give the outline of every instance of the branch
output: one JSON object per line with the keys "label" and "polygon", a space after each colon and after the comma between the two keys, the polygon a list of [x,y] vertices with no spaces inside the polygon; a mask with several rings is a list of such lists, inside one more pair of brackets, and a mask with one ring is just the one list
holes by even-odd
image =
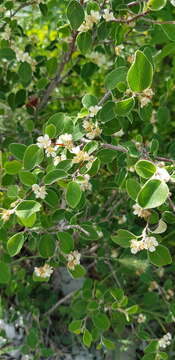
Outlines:
{"label": "branch", "polygon": [[100,101],[99,100],[98,106],[103,105],[104,102],[110,97],[111,93],[110,89],[109,91],[105,93],[105,94]]}
{"label": "branch", "polygon": [[171,159],[170,159],[163,157],[156,156],[155,159],[160,161],[172,163],[173,162],[175,162],[175,160]]}
{"label": "branch", "polygon": [[128,7],[132,7],[138,5],[139,5],[144,2],[145,2],[145,0],[141,0],[139,1],[134,1],[130,3],[127,4]]}
{"label": "branch", "polygon": [[128,153],[128,149],[127,149],[120,145],[105,144],[102,144],[100,145],[104,148],[113,150],[125,153]]}
{"label": "branch", "polygon": [[74,32],[72,38],[72,40],[70,44],[69,49],[63,56],[61,61],[58,67],[56,75],[53,79],[48,87],[45,92],[43,97],[41,101],[38,105],[36,111],[36,113],[42,109],[47,103],[51,94],[56,87],[62,82],[65,77],[66,76],[61,77],[61,75],[65,67],[65,66],[70,60],[74,51],[75,43],[77,35],[77,32]]}
{"label": "branch", "polygon": [[149,13],[151,11],[149,10],[146,11],[142,13],[140,13],[136,15],[131,18],[128,19],[118,18],[111,20],[113,22],[122,23],[129,24],[129,23],[134,21],[141,17],[143,17]]}
{"label": "branch", "polygon": [[65,302],[69,299],[74,295],[76,291],[75,290],[73,291],[68,294],[63,298],[61,299],[55,304],[45,313],[44,312],[44,316],[48,316],[52,314],[50,313],[53,313],[61,304]]}
{"label": "branch", "polygon": [[74,229],[78,230],[82,232],[87,236],[91,235],[89,234],[90,233],[85,230],[79,225],[68,225],[63,227],[65,228],[63,229],[68,229],[66,230],[70,229]]}
{"label": "branch", "polygon": [[29,1],[31,2],[27,2],[20,5],[11,15],[11,17],[14,17],[19,11],[25,7],[35,4],[37,3],[34,1]]}
{"label": "branch", "polygon": [[171,24],[175,25],[175,21],[173,20],[167,21],[155,20],[148,18],[143,18],[144,21],[154,23],[152,24],[157,24],[161,25],[166,24]]}

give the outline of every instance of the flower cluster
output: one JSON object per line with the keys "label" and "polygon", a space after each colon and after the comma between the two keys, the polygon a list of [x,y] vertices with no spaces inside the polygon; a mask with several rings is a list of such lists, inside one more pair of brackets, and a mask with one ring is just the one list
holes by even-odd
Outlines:
{"label": "flower cluster", "polygon": [[60,147],[61,146],[63,146],[69,150],[71,150],[72,149],[74,145],[73,142],[72,135],[70,134],[65,133],[65,134],[59,136],[59,137],[56,141],[56,145],[55,147],[56,149]]}
{"label": "flower cluster", "polygon": [[90,182],[89,183],[90,177],[88,174],[83,175],[85,176],[80,176],[76,178],[76,180],[79,184],[81,188],[81,190],[85,191],[86,190],[91,190],[92,188],[92,186]]}
{"label": "flower cluster", "polygon": [[15,209],[1,209],[1,215],[2,213],[1,217],[4,222],[8,221],[10,217],[15,211]]}
{"label": "flower cluster", "polygon": [[141,108],[145,106],[151,101],[154,94],[153,90],[150,88],[148,88],[138,95],[139,100],[141,105]]}
{"label": "flower cluster", "polygon": [[74,159],[73,157],[72,161],[74,164],[77,163],[88,161],[89,161],[93,160],[93,156],[91,156],[85,151],[83,149],[82,151],[78,145],[76,148],[75,146],[72,150],[72,153],[75,154]]}
{"label": "flower cluster", "polygon": [[34,272],[37,277],[46,278],[50,277],[53,272],[53,267],[52,267],[47,264],[46,264],[42,267],[36,267],[34,268]]}
{"label": "flower cluster", "polygon": [[141,313],[141,314],[138,315],[137,322],[140,324],[145,322],[146,320],[146,316],[145,315]]}
{"label": "flower cluster", "polygon": [[32,189],[34,193],[36,198],[40,198],[43,199],[45,198],[47,194],[45,186],[40,186],[37,184],[33,184],[32,187]]}
{"label": "flower cluster", "polygon": [[163,336],[159,341],[159,345],[161,348],[165,348],[171,344],[172,336],[169,332]]}
{"label": "flower cluster", "polygon": [[53,164],[54,162],[54,166],[56,166],[62,161],[66,160],[67,159],[65,154],[61,154],[59,157],[59,155],[55,157],[54,156]]}
{"label": "flower cluster", "polygon": [[106,60],[106,56],[103,54],[99,52],[95,51],[91,53],[89,57],[90,57],[90,59],[100,67],[103,66],[105,66],[107,62]]}
{"label": "flower cluster", "polygon": [[77,251],[76,250],[74,251],[69,254],[68,255],[68,263],[67,265],[70,270],[74,270],[76,265],[79,265],[80,263],[81,254]]}
{"label": "flower cluster", "polygon": [[80,32],[85,32],[92,29],[94,24],[96,24],[100,21],[101,17],[100,13],[97,11],[91,10],[90,14],[88,16],[86,13],[85,18],[85,19],[83,23],[81,25],[78,30]]}
{"label": "flower cluster", "polygon": [[133,205],[133,210],[134,208],[133,214],[138,216],[139,217],[146,219],[150,216],[151,212],[148,210],[141,208],[137,203]]}
{"label": "flower cluster", "polygon": [[115,18],[113,14],[109,9],[105,9],[103,15],[104,20],[108,22],[109,21],[111,21],[115,19]]}
{"label": "flower cluster", "polygon": [[131,241],[131,246],[130,244],[131,249],[131,253],[134,254],[135,254],[140,251],[145,249],[146,250],[151,251],[149,252],[153,252],[155,251],[157,246],[158,246],[158,243],[155,237],[144,236],[140,241],[133,239]]}
{"label": "flower cluster", "polygon": [[84,120],[83,123],[83,128],[86,130],[87,134],[86,132],[86,137],[92,140],[93,139],[96,137],[97,137],[101,134],[102,130],[99,127],[97,122],[93,123],[92,121]]}

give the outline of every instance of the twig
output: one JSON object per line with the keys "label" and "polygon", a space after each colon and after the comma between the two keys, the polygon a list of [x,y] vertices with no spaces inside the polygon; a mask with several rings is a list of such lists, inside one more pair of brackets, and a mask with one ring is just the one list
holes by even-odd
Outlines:
{"label": "twig", "polygon": [[114,278],[117,285],[121,288],[121,285],[116,275],[116,273],[113,268],[110,262],[111,261],[105,261],[105,262],[108,266],[112,274],[113,278]]}
{"label": "twig", "polygon": [[144,2],[145,2],[145,0],[142,0],[138,1],[134,1],[130,3],[127,4],[128,7],[131,7],[139,5]]}
{"label": "twig", "polygon": [[104,102],[110,97],[111,93],[110,89],[109,91],[107,91],[100,101],[99,100],[98,106],[103,105]]}
{"label": "twig", "polygon": [[63,298],[61,299],[55,304],[45,313],[44,312],[44,316],[48,316],[52,314],[61,304],[65,302],[69,299],[75,294],[76,290],[73,291],[68,294]]}
{"label": "twig", "polygon": [[74,229],[78,230],[82,232],[87,236],[89,236],[90,235],[88,231],[84,230],[80,225],[66,225],[68,226],[64,226],[64,229],[68,229],[66,230],[70,229]]}
{"label": "twig", "polygon": [[72,56],[74,50],[76,38],[77,36],[77,32],[74,32],[72,36],[72,40],[70,44],[69,49],[63,56],[61,61],[58,67],[56,75],[50,83],[44,94],[44,95],[41,101],[38,105],[36,111],[36,113],[42,109],[47,103],[51,94],[56,87],[58,85],[62,82],[65,77],[66,76],[61,77],[61,75],[65,67],[65,66],[70,60]]}
{"label": "twig", "polygon": [[163,157],[156,156],[155,159],[160,161],[169,162],[170,163],[175,162],[175,160],[171,159],[170,159]]}
{"label": "twig", "polygon": [[19,11],[25,7],[26,7],[37,3],[34,1],[30,1],[25,3],[24,3],[19,6],[11,15],[11,17],[14,17]]}
{"label": "twig", "polygon": [[162,25],[165,24],[171,24],[175,25],[175,21],[174,20],[160,21],[162,20],[158,21],[160,20],[155,20],[148,18],[143,18],[143,21],[152,22],[150,23]]}
{"label": "twig", "polygon": [[168,197],[168,201],[170,206],[175,213],[175,206],[173,202],[170,197]]}
{"label": "twig", "polygon": [[120,18],[116,18],[110,21],[114,22],[121,23],[129,24],[129,23],[134,21],[140,18],[145,16],[146,15],[151,11],[149,10],[146,11],[142,13],[140,13],[136,15],[131,18],[127,19]]}
{"label": "twig", "polygon": [[127,149],[120,145],[105,144],[100,145],[104,148],[113,150],[125,153],[128,153],[128,149]]}

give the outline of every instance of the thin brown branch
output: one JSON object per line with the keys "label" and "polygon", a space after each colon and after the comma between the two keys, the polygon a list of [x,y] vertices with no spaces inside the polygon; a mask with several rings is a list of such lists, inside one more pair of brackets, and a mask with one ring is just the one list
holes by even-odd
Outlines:
{"label": "thin brown branch", "polygon": [[110,89],[109,91],[107,91],[100,101],[99,100],[98,106],[103,105],[106,100],[110,97],[111,93]]}
{"label": "thin brown branch", "polygon": [[64,226],[64,230],[65,229],[69,230],[67,229],[73,229],[78,230],[83,233],[87,236],[89,236],[89,232],[88,232],[85,230],[79,225],[66,225],[68,226]]}
{"label": "thin brown branch", "polygon": [[163,157],[156,156],[155,159],[161,161],[170,163],[175,162],[175,160],[171,159],[170,159]]}
{"label": "thin brown branch", "polygon": [[56,75],[50,83],[48,87],[45,92],[41,101],[38,105],[36,111],[36,113],[42,109],[47,103],[51,94],[56,87],[62,82],[65,77],[65,76],[62,77],[61,75],[64,70],[65,66],[70,60],[74,51],[76,38],[77,36],[77,32],[74,32],[72,36],[72,40],[69,46],[69,50],[64,54],[60,63],[58,67]]}
{"label": "thin brown branch", "polygon": [[45,313],[44,312],[44,316],[48,316],[52,314],[59,306],[68,300],[74,295],[76,291],[75,290],[73,291],[68,294],[63,298],[61,299],[56,303]]}
{"label": "thin brown branch", "polygon": [[127,149],[124,147],[120,145],[105,144],[100,145],[104,148],[113,150],[125,153],[128,153],[128,149]]}
{"label": "thin brown branch", "polygon": [[175,20],[163,21],[159,20],[161,21],[157,20],[154,20],[149,18],[143,18],[143,21],[149,22],[155,24],[161,25],[166,24],[171,24],[175,25]]}
{"label": "thin brown branch", "polygon": [[170,197],[168,199],[169,205],[173,211],[174,213],[175,211],[175,206],[173,202]]}
{"label": "thin brown branch", "polygon": [[121,18],[116,18],[110,21],[113,21],[111,22],[123,23],[128,24],[140,18],[145,16],[146,15],[151,11],[149,10],[146,11],[142,13],[140,13],[132,17],[127,19]]}
{"label": "thin brown branch", "polygon": [[30,1],[25,3],[24,3],[19,6],[11,15],[11,17],[14,17],[19,11],[25,7],[26,7],[37,3],[34,1]]}

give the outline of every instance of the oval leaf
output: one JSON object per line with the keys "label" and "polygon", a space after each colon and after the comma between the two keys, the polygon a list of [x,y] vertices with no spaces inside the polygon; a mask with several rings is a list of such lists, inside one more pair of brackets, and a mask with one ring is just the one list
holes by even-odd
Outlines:
{"label": "oval leaf", "polygon": [[80,186],[78,183],[71,181],[68,185],[66,195],[66,200],[68,204],[71,208],[75,208],[77,206],[81,199],[82,193]]}
{"label": "oval leaf", "polygon": [[169,189],[166,183],[157,179],[153,179],[146,182],[144,186],[141,189],[138,195],[137,201],[138,203],[141,207],[146,209],[153,208],[157,207],[163,204],[166,200],[169,194]]}
{"label": "oval leaf", "polygon": [[172,259],[169,251],[167,247],[160,245],[159,245],[154,252],[149,252],[148,255],[150,262],[155,265],[160,266],[164,266],[172,263]]}
{"label": "oval leaf", "polygon": [[151,162],[146,160],[141,160],[137,162],[135,166],[135,169],[138,175],[142,177],[147,179],[153,176],[157,169],[155,165]]}
{"label": "oval leaf", "polygon": [[128,84],[130,88],[133,92],[141,92],[150,87],[152,82],[153,73],[153,69],[152,65],[148,59],[142,51],[138,50],[139,51],[136,51],[134,63],[131,66],[128,72],[127,77]]}
{"label": "oval leaf", "polygon": [[23,245],[24,241],[24,234],[22,233],[18,233],[14,235],[8,240],[7,244],[7,248],[8,252],[10,255],[10,256],[14,256],[17,255],[20,251]]}

